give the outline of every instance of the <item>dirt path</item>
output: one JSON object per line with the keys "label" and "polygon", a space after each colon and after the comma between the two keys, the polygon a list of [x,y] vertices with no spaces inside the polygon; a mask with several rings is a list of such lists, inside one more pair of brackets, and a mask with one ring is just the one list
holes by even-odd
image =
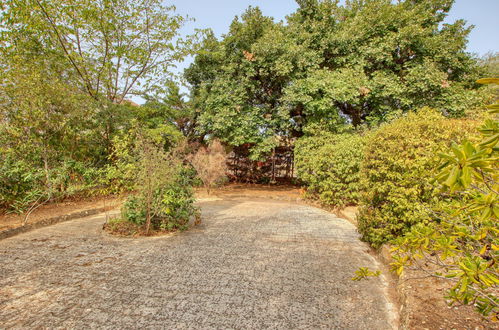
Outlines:
{"label": "dirt path", "polygon": [[352,274],[360,265],[378,269],[377,261],[367,253],[368,247],[360,242],[354,226],[348,222],[320,209],[278,200],[229,198],[202,202],[203,224],[188,231],[167,237],[123,239],[106,236],[101,230],[105,217],[97,216],[70,221],[33,231],[0,241],[0,328],[20,327],[71,328],[208,328],[349,329],[389,329],[394,327],[396,314],[387,296],[387,286],[382,279],[358,282],[351,281]]}

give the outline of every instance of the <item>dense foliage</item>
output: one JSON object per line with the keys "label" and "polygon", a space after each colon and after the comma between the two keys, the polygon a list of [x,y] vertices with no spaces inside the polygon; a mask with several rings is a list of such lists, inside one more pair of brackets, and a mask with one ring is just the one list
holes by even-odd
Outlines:
{"label": "dense foliage", "polygon": [[[132,188],[126,175],[132,175],[130,151],[136,142],[136,128],[140,127],[143,133],[168,150],[180,140],[185,132],[179,124],[176,102],[152,102],[159,99],[173,100],[179,96],[178,88],[169,82],[170,75],[168,69],[192,49],[191,37],[179,38],[179,30],[187,20],[175,14],[172,7],[164,7],[159,0],[120,0],[116,1],[58,0],[9,0],[0,3],[0,168],[0,209],[19,212],[27,212],[50,200],[75,195],[115,192]],[[150,96],[150,106],[139,107],[127,99],[135,95]]]}
{"label": "dense foliage", "polygon": [[477,126],[477,122],[467,119],[447,119],[430,108],[425,108],[416,113],[410,113],[382,126],[372,134],[367,145],[361,169],[361,183],[363,187],[362,206],[358,216],[359,230],[362,235],[363,239],[375,246],[379,246],[405,233],[414,225],[418,223],[427,223],[434,219],[432,208],[437,198],[442,198],[437,189],[431,182],[433,177],[432,170],[436,168],[438,161],[433,154],[443,151],[454,141],[470,137]]}
{"label": "dense foliage", "polygon": [[364,122],[375,123],[384,121],[395,111],[408,111],[424,106],[430,106],[449,116],[458,117],[480,102],[481,96],[474,81],[480,72],[477,62],[465,50],[469,29],[461,19],[449,25],[442,23],[452,5],[452,0],[413,1],[407,0],[394,2],[388,0],[348,1],[342,6],[336,1],[298,0],[299,9],[290,15],[285,23],[276,23],[257,8],[250,8],[239,18],[234,19],[227,34],[219,41],[212,34],[207,37],[193,64],[186,72],[186,77],[192,86],[193,105],[199,110],[199,130],[213,135],[232,145],[255,144],[254,152],[260,154],[270,150],[277,143],[273,136],[297,137],[317,128],[334,132],[347,121],[357,126]]}
{"label": "dense foliage", "polygon": [[[465,140],[459,145],[455,143],[440,156],[440,171],[436,177],[443,190],[456,198],[440,212],[435,214],[436,222],[421,223],[411,229],[407,234],[395,241],[395,252],[393,267],[398,273],[402,273],[406,267],[420,269],[436,277],[448,280],[453,284],[448,294],[450,301],[475,305],[480,313],[499,322],[499,298],[497,294],[497,288],[499,284],[499,231],[497,227],[499,216],[499,122],[497,117],[499,112],[499,104],[490,106],[492,116],[479,129],[482,138],[475,144]],[[494,82],[499,85],[499,79],[481,79],[482,83]]]}
{"label": "dense foliage", "polygon": [[189,176],[185,174],[186,169],[178,150],[174,149],[166,153],[161,145],[157,145],[146,139],[140,137],[136,147],[137,158],[136,175],[133,181],[136,193],[128,198],[123,207],[122,212],[123,219],[141,226],[145,226],[145,233],[149,234],[151,230],[162,230],[185,229],[190,219],[195,214],[194,199]]}
{"label": "dense foliage", "polygon": [[364,153],[364,149],[367,138],[357,132],[340,134],[325,133],[322,135],[314,135],[302,138],[297,141],[295,147],[295,165],[298,178],[304,182],[307,186],[307,195],[312,198],[318,197],[320,201],[323,204],[335,207],[342,207],[348,205],[357,205],[359,201],[361,189],[360,184],[360,168]]}

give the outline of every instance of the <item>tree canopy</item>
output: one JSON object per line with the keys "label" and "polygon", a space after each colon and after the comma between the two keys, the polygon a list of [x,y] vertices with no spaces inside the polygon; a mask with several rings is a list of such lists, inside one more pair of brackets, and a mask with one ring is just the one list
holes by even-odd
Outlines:
{"label": "tree canopy", "polygon": [[276,136],[295,137],[320,129],[336,132],[343,124],[358,125],[383,121],[395,112],[412,110],[425,106],[437,108],[446,115],[454,117],[462,116],[467,108],[476,105],[480,100],[475,81],[479,76],[480,70],[476,59],[465,51],[470,29],[462,19],[450,24],[442,23],[454,1],[449,0],[414,1],[407,0],[394,3],[388,0],[353,0],[341,5],[337,1],[300,0],[297,11],[288,16],[286,22],[276,22],[256,8],[250,7],[232,22],[228,33],[218,40],[212,34],[207,36],[201,50],[184,75],[192,87],[193,104],[200,113],[199,122],[201,129],[233,145],[254,144],[258,152],[267,150],[276,144]]}
{"label": "tree canopy", "polygon": [[162,95],[166,98],[173,98],[179,89],[171,84],[171,67],[194,49],[194,36],[180,37],[179,31],[188,19],[176,14],[173,7],[164,6],[160,0],[8,0],[0,3],[0,182],[4,189],[0,193],[0,207],[12,207],[14,200],[24,205],[44,195],[66,193],[68,182],[76,182],[83,177],[94,185],[98,185],[97,170],[115,162],[117,140],[139,128],[159,144],[169,147],[182,136],[181,111],[173,99],[164,107],[147,106],[139,107],[128,99],[133,96]]}
{"label": "tree canopy", "polygon": [[102,97],[119,104],[130,94],[143,94],[164,84],[170,75],[169,70],[173,64],[187,54],[189,39],[179,39],[179,30],[187,19],[174,13],[174,7],[165,7],[160,0],[101,0],[97,1],[81,0],[9,0],[5,2],[2,14],[3,31],[2,36],[4,56],[18,56],[25,60],[31,60],[42,57],[47,58],[46,62],[52,64],[59,63],[59,67],[74,78],[86,93],[96,99]]}

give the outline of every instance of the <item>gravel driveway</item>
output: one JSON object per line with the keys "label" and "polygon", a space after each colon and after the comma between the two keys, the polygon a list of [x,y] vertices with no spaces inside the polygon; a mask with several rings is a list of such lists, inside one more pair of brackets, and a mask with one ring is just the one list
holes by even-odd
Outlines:
{"label": "gravel driveway", "polygon": [[387,287],[382,278],[359,282],[350,281],[356,268],[365,265],[377,270],[378,265],[365,244],[360,242],[354,226],[348,222],[320,209],[289,202],[259,199],[240,199],[201,201],[203,223],[188,231],[168,236],[136,239],[122,239],[108,236],[101,231],[104,215],[79,219],[40,229],[0,241],[0,328],[111,328],[282,329],[391,329],[395,325],[394,309],[387,296]]}

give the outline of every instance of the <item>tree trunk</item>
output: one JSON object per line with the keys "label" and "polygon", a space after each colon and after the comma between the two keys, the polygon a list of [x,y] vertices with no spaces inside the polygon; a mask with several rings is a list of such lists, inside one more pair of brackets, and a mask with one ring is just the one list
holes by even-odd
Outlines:
{"label": "tree trunk", "polygon": [[347,115],[350,119],[353,126],[355,127],[359,126],[362,122],[362,110],[352,105],[347,103],[344,103],[339,105],[339,107],[343,113]]}

